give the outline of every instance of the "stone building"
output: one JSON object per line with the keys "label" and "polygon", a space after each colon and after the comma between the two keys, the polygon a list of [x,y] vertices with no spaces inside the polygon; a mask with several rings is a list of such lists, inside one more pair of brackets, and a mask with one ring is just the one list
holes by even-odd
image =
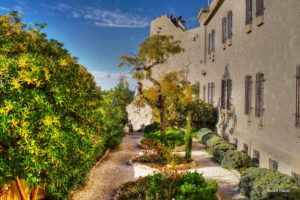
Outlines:
{"label": "stone building", "polygon": [[219,121],[217,125],[217,131],[222,136],[255,159],[259,167],[276,169],[283,173],[296,177],[300,182],[300,36],[300,0],[214,0],[208,7],[201,10],[198,16],[200,27],[190,30],[186,30],[184,25],[180,20],[177,24],[167,16],[160,17],[152,21],[150,34],[172,35],[182,42],[181,46],[186,50],[182,53],[169,58],[168,63],[155,69],[153,73],[156,76],[172,71],[177,71],[188,68],[188,77],[191,83],[200,82],[200,98],[217,107],[219,111]]}

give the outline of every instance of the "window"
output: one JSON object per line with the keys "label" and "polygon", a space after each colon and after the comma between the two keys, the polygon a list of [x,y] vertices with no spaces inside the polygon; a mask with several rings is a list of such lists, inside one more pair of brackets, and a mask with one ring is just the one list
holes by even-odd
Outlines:
{"label": "window", "polygon": [[210,104],[214,104],[214,100],[215,86],[214,82],[210,82],[212,83],[208,83],[208,103]]}
{"label": "window", "polygon": [[292,176],[294,179],[296,183],[300,185],[300,175],[294,172],[292,172]]}
{"label": "window", "polygon": [[264,0],[256,0],[256,16],[262,16],[264,13]]}
{"label": "window", "polygon": [[211,41],[212,39],[211,44],[212,42],[211,47],[212,47],[211,51],[214,52],[215,50],[215,30],[212,30],[211,37],[212,37]]}
{"label": "window", "polygon": [[255,150],[253,150],[253,154],[252,163],[254,167],[259,167],[260,158],[260,154],[259,151]]}
{"label": "window", "polygon": [[231,108],[231,101],[232,85],[232,80],[230,79],[226,79],[224,80],[223,78],[221,88],[221,107],[222,109],[226,109],[230,110]]}
{"label": "window", "polygon": [[256,74],[256,94],[255,111],[255,116],[258,117],[262,117],[264,109],[263,107],[263,103],[264,87],[264,75],[260,72]]}
{"label": "window", "polygon": [[253,17],[252,16],[252,0],[246,0],[246,24],[252,24]]}
{"label": "window", "polygon": [[249,150],[248,145],[247,144],[243,144],[243,151],[248,154]]}
{"label": "window", "polygon": [[213,34],[209,33],[208,40],[208,54],[212,53],[211,52],[211,45],[212,35]]}
{"label": "window", "polygon": [[274,170],[278,171],[278,164],[279,166],[278,162],[271,159],[269,159],[269,168]]}
{"label": "window", "polygon": [[298,65],[296,71],[296,108],[295,121],[295,125],[296,127],[300,127],[300,65]]}
{"label": "window", "polygon": [[206,99],[206,87],[207,86],[203,85],[203,101],[207,100]]}
{"label": "window", "polygon": [[232,11],[229,11],[228,14],[227,18],[229,19],[227,19],[228,23],[227,22],[228,27],[227,31],[228,33],[228,39],[231,39],[232,37],[232,15],[233,17]]}
{"label": "window", "polygon": [[252,76],[248,75],[245,78],[245,105],[244,112],[247,116],[248,115],[251,113],[252,99]]}
{"label": "window", "polygon": [[222,20],[222,42],[223,44],[226,43],[226,36],[227,32],[226,34],[227,24],[227,20],[225,16]]}

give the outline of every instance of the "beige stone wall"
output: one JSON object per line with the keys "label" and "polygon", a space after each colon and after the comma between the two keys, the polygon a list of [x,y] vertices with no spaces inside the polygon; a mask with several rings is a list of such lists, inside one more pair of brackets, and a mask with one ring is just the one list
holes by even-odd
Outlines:
{"label": "beige stone wall", "polygon": [[[206,101],[207,99],[207,82],[214,82],[216,86],[214,98],[216,107],[220,107],[221,81],[227,65],[232,81],[232,92],[233,114],[228,121],[228,126],[225,131],[229,136],[229,140],[238,139],[238,148],[242,149],[245,142],[249,147],[249,155],[253,155],[254,149],[260,152],[260,167],[269,168],[269,159],[279,162],[279,171],[291,175],[292,171],[300,174],[300,129],[295,127],[296,79],[296,65],[300,63],[300,0],[265,0],[264,24],[258,27],[256,23],[259,19],[255,17],[255,1],[253,1],[253,24],[251,33],[246,33],[247,28],[245,24],[245,0],[225,0],[206,25],[202,25],[198,28],[184,32],[180,29],[175,27],[167,17],[161,17],[153,21],[151,27],[151,34],[172,34],[177,39],[181,40],[185,52],[170,58],[168,64],[157,67],[154,74],[158,76],[169,71],[178,71],[188,66],[189,70],[189,78],[191,82],[200,81],[201,87],[200,95],[203,99],[203,86],[206,86]],[[244,114],[245,75],[252,75],[252,107],[255,108],[255,77],[257,72],[263,72],[265,77],[264,88],[264,113],[262,118],[254,117],[254,111],[250,117]],[[232,45],[223,50],[222,37],[222,19],[230,9],[233,13],[233,30]],[[216,47],[214,61],[205,54],[207,35],[213,28],[216,32],[215,45]],[[233,134],[228,132],[233,127]],[[222,120],[221,112],[219,126]],[[204,70],[206,75],[201,75]],[[219,134],[221,129],[218,125]],[[262,122],[263,126],[259,126]]]}

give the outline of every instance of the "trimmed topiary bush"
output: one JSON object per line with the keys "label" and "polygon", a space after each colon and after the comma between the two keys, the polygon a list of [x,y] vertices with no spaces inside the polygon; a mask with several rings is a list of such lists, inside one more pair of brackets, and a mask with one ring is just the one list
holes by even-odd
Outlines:
{"label": "trimmed topiary bush", "polygon": [[216,145],[212,148],[211,149],[212,155],[213,153],[214,160],[220,163],[221,163],[224,158],[224,157],[228,151],[231,151],[236,150],[235,146],[233,146],[233,145],[223,141],[222,142],[217,145]]}
{"label": "trimmed topiary bush", "polygon": [[239,169],[251,167],[251,160],[250,156],[243,152],[242,152],[235,150],[229,150],[231,151],[227,151],[221,163],[222,167],[230,169]]}
{"label": "trimmed topiary bush", "polygon": [[256,168],[249,168],[242,172],[241,179],[239,184],[241,193],[253,200],[268,200],[272,199],[277,200],[296,200],[300,199],[300,193],[299,188],[294,182],[291,177],[282,174],[276,171],[270,169]]}

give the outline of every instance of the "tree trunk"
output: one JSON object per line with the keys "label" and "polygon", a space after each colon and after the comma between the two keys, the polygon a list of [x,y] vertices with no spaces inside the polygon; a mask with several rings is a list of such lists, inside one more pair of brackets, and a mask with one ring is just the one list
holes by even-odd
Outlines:
{"label": "tree trunk", "polygon": [[32,191],[30,196],[30,200],[36,200],[39,188],[38,186],[35,186]]}
{"label": "tree trunk", "polygon": [[18,176],[15,178],[16,184],[20,194],[21,200],[26,200],[25,195],[23,190],[19,179]]}
{"label": "tree trunk", "polygon": [[167,124],[165,123],[167,123],[166,118],[166,113],[165,100],[165,96],[164,98],[161,94],[159,97],[159,102],[160,116],[161,130],[161,134],[164,135],[166,134],[166,128]]}

